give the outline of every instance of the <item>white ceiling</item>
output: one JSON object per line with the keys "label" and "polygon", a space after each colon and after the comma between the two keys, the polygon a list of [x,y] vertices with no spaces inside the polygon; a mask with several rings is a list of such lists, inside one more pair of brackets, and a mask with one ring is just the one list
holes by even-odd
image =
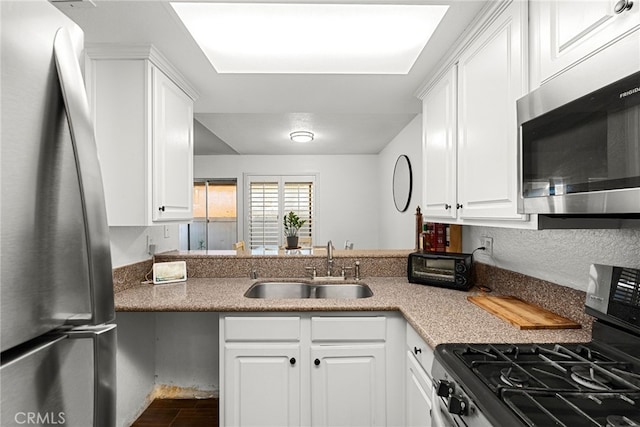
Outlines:
{"label": "white ceiling", "polygon": [[[196,154],[376,154],[421,111],[421,103],[413,94],[485,4],[487,0],[395,1],[370,0],[369,3],[393,3],[450,4],[449,10],[408,75],[353,75],[301,74],[218,74],[165,0],[93,0],[97,7],[59,7],[84,30],[86,43],[151,43],[179,70],[199,93],[195,106],[195,119],[204,126],[195,125]],[[293,130],[310,130],[317,134],[314,142],[303,145],[294,145],[287,136]],[[316,0],[316,2],[329,2],[338,0]]]}

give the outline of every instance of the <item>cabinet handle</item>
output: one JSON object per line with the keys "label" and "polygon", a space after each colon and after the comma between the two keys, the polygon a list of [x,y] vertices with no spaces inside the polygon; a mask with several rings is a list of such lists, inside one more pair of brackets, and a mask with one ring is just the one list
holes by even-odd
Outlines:
{"label": "cabinet handle", "polygon": [[445,210],[447,210],[451,208],[452,206],[449,204],[445,204]]}
{"label": "cabinet handle", "polygon": [[160,211],[164,212],[165,210],[165,206],[161,206],[160,208],[159,206],[159,211]]}
{"label": "cabinet handle", "polygon": [[292,357],[290,360],[290,364],[293,365],[295,365],[296,361],[296,359]]}
{"label": "cabinet handle", "polygon": [[463,204],[461,204],[457,203],[456,205],[456,209],[460,209],[463,208]]}
{"label": "cabinet handle", "polygon": [[633,5],[633,1],[629,0],[620,0],[615,3],[614,7],[614,11],[616,14],[620,14],[627,10],[631,9]]}
{"label": "cabinet handle", "polygon": [[417,354],[422,352],[421,348],[414,347],[414,354],[418,355]]}
{"label": "cabinet handle", "polygon": [[320,365],[320,361],[319,359],[315,359],[314,362],[314,363],[316,366]]}

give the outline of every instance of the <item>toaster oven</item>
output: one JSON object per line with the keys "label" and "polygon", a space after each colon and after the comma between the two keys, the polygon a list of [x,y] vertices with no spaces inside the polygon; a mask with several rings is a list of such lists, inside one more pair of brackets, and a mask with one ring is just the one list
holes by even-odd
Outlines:
{"label": "toaster oven", "polygon": [[411,283],[435,286],[467,291],[473,285],[471,277],[472,255],[463,253],[435,252],[420,251],[409,254],[407,270],[408,280]]}

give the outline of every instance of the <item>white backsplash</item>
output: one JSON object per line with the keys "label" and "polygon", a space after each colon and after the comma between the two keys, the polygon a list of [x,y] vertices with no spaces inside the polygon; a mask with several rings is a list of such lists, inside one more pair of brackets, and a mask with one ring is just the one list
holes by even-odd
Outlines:
{"label": "white backsplash", "polygon": [[576,289],[586,291],[589,267],[593,263],[597,263],[640,268],[640,227],[612,230],[526,230],[464,226],[463,231],[463,246],[465,252],[470,252],[480,246],[480,236],[488,236],[493,238],[493,257],[484,256],[479,250],[474,257],[476,261],[492,265],[531,276]]}

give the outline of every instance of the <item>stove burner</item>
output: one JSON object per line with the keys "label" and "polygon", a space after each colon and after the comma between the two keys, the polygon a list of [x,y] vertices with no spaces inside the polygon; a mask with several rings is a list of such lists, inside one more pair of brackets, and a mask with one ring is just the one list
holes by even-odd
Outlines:
{"label": "stove burner", "polygon": [[640,423],[639,423],[624,416],[616,415],[607,416],[606,421],[607,422],[606,427],[629,427],[640,426]]}
{"label": "stove burner", "polygon": [[518,370],[514,370],[512,366],[508,368],[505,368],[500,371],[500,378],[502,382],[509,386],[522,387],[527,383],[529,378],[527,374]]}
{"label": "stove burner", "polygon": [[610,379],[603,375],[595,371],[593,367],[585,366],[575,366],[571,368],[571,379],[580,385],[581,385],[590,389],[599,391],[608,390],[607,384],[610,384]]}

